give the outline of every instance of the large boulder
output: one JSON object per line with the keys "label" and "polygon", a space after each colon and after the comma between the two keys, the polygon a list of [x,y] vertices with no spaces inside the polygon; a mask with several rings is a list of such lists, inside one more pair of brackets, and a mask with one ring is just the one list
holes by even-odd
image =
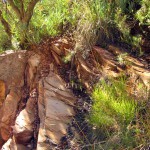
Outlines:
{"label": "large boulder", "polygon": [[[0,55],[0,115],[0,143],[4,143],[3,142],[8,140],[10,136],[11,132],[11,126],[15,119],[15,117],[17,110],[18,104],[21,99],[21,94],[22,88],[24,85],[24,74],[26,66],[27,58],[26,60],[27,54],[26,56],[26,51],[15,51],[17,52],[11,51],[6,51],[6,52]],[[2,146],[1,144],[0,147]]]}
{"label": "large boulder", "polygon": [[[37,72],[37,68],[40,62],[40,56],[35,54],[34,52],[20,51],[6,51],[6,52],[0,55],[0,115],[0,148],[12,135],[14,138],[16,143],[19,144],[26,144],[30,141],[33,136],[33,126],[35,118],[34,109],[34,102],[32,98],[30,97],[29,99],[29,94],[36,85],[38,81],[34,79],[36,79]],[[26,103],[27,100],[27,105]]]}
{"label": "large boulder", "polygon": [[[42,53],[41,55],[31,52],[21,51],[13,52],[9,53],[0,55],[0,69],[1,67],[0,76],[0,113],[2,114],[0,120],[0,141],[2,149],[29,149],[33,149],[37,147],[37,149],[50,149],[50,143],[57,145],[61,144],[61,139],[68,134],[68,127],[72,120],[75,114],[73,107],[76,100],[73,94],[70,90],[66,88],[66,82],[58,75],[55,63],[45,61],[44,57],[41,59]],[[40,119],[40,123],[38,128],[38,116]]]}
{"label": "large boulder", "polygon": [[75,113],[73,109],[75,100],[74,96],[70,90],[65,87],[65,83],[61,77],[56,73],[52,72],[50,72],[48,76],[45,78],[40,80],[39,85],[39,98],[38,103],[40,122],[41,120],[40,125],[38,137],[38,142],[37,149],[40,150],[47,150],[52,149],[54,145],[59,145],[61,141],[61,138],[67,135],[68,124],[71,123],[72,118],[74,117]]}

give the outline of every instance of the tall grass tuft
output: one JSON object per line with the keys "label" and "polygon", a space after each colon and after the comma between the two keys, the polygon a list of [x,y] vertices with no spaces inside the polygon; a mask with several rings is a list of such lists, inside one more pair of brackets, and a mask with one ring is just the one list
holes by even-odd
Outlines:
{"label": "tall grass tuft", "polygon": [[[96,138],[96,142],[100,142],[101,138],[105,139],[105,143],[100,146],[104,149],[134,149],[138,148],[142,149],[147,148],[148,145],[150,141],[150,134],[149,130],[150,126],[149,124],[150,120],[150,113],[149,108],[150,104],[149,102],[149,98],[146,100],[136,100],[135,102],[135,97],[133,98],[128,94],[127,87],[128,82],[127,84],[125,77],[122,77],[116,80],[114,79],[111,79],[108,81],[101,80],[95,87],[92,94],[93,101],[93,105],[91,111],[91,112],[88,117],[89,122],[95,129],[94,133]],[[97,133],[101,133],[100,135]]]}
{"label": "tall grass tuft", "polygon": [[122,127],[129,125],[135,116],[136,107],[136,103],[133,98],[130,97],[127,92],[125,86],[125,81],[122,77],[119,81],[112,81],[112,83],[111,84],[107,84],[105,81],[101,81],[95,88],[92,95],[94,102],[92,109],[92,114],[90,117],[90,122],[95,125],[100,127],[107,126],[112,126],[116,124]]}

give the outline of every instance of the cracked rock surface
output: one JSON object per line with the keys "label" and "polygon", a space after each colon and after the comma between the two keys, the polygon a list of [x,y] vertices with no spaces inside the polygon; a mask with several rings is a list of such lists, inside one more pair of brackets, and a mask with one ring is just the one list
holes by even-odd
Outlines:
{"label": "cracked rock surface", "polygon": [[[53,41],[49,40],[36,47],[36,50],[30,51],[21,50],[17,51],[7,51],[0,55],[0,149],[5,150],[31,150],[38,149],[36,150],[64,149],[67,139],[71,145],[79,147],[76,141],[81,138],[80,134],[86,134],[78,124],[82,121],[84,126],[84,118],[82,117],[84,112],[89,111],[89,104],[85,102],[86,96],[80,97],[83,93],[77,92],[75,97],[75,91],[68,86],[71,78],[69,77],[75,77],[76,80],[80,80],[80,84],[90,93],[92,91],[93,85],[99,81],[99,79],[111,77],[116,78],[123,74],[127,75],[129,83],[131,83],[131,87],[130,92],[134,88],[133,93],[137,87],[136,88],[136,83],[143,83],[149,91],[150,87],[150,81],[149,58],[148,56],[145,63],[140,60],[129,55],[125,55],[123,59],[125,63],[122,63],[116,60],[123,52],[114,46],[109,46],[108,50],[97,47],[93,47],[93,50],[86,59],[83,58],[81,53],[76,54],[67,67],[70,68],[65,70],[65,65],[62,61],[62,57],[68,55],[72,49],[69,45],[69,42],[60,38]],[[143,93],[139,94],[143,98]],[[77,115],[79,121],[76,122]],[[82,112],[80,115],[78,109]],[[75,86],[74,82],[71,87]],[[70,139],[77,139],[71,141]],[[80,102],[82,106],[79,106]]]}
{"label": "cracked rock surface", "polygon": [[[44,150],[47,149],[51,149],[55,146],[60,144],[61,140],[67,133],[67,129],[72,119],[75,114],[73,108],[76,100],[73,95],[71,91],[65,87],[66,83],[57,73],[53,68],[53,64],[47,64],[46,70],[46,75],[43,75],[45,70],[42,70],[42,76],[40,76],[41,72],[40,68],[42,64],[40,55],[31,52],[21,51],[19,52],[13,52],[0,56],[0,66],[1,70],[0,73],[0,81],[1,86],[0,99],[1,103],[0,108],[1,117],[0,118],[0,147],[3,149],[9,150],[40,149]],[[11,69],[11,73],[7,71]]]}

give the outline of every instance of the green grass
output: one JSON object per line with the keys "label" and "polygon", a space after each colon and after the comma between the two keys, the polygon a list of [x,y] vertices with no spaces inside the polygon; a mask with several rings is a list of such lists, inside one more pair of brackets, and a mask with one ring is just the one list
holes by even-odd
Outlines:
{"label": "green grass", "polygon": [[135,97],[133,98],[129,95],[129,91],[125,90],[127,89],[127,80],[123,77],[122,77],[118,79],[110,79],[107,82],[103,80],[100,81],[95,87],[92,94],[93,102],[91,113],[87,117],[89,122],[94,128],[93,132],[95,139],[95,143],[97,143],[101,142],[101,139],[106,142],[98,146],[94,149],[114,149],[118,150],[123,149],[133,149],[138,147],[140,148],[144,148],[150,141],[150,133],[149,128],[150,130],[150,115],[149,106],[150,106],[149,102],[149,98],[144,100],[143,99],[139,100],[138,97],[135,101]]}
{"label": "green grass", "polygon": [[117,125],[122,126],[126,126],[130,124],[130,123],[133,119],[135,115],[136,107],[136,103],[133,98],[130,97],[127,92],[125,86],[125,81],[123,78],[118,81],[112,81],[112,83],[111,84],[107,84],[105,81],[101,81],[95,88],[92,95],[94,102],[92,109],[92,113],[90,117],[90,122],[95,125],[99,127],[106,126],[112,126],[116,124]]}
{"label": "green grass", "polygon": [[[103,80],[100,81],[95,87],[92,94],[93,102],[93,104],[90,115],[88,116],[88,120],[90,124],[94,126],[96,128],[95,135],[97,138],[97,142],[99,142],[98,138],[103,138],[99,136],[101,136],[105,137],[106,142],[105,143],[101,145],[104,149],[121,149],[128,148],[130,149],[136,146],[136,140],[134,136],[136,132],[134,128],[131,128],[132,124],[132,121],[135,119],[137,111],[137,104],[134,99],[130,96],[126,90],[126,78],[122,77],[118,79],[117,80],[111,79],[107,82]],[[104,134],[98,135],[96,134],[100,131]],[[117,140],[113,140],[116,138],[117,136]]]}

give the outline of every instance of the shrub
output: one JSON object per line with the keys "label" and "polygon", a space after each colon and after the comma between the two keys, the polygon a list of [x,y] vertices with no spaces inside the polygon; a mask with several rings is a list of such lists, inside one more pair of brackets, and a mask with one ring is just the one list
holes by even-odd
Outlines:
{"label": "shrub", "polygon": [[[139,21],[139,24],[148,25],[149,23],[149,0],[135,0],[137,1],[122,0],[118,1],[118,0],[113,1],[109,0],[78,0],[74,1],[70,0],[56,0],[55,2],[50,0],[41,0],[43,1],[38,1],[34,9],[33,15],[28,26],[24,25],[14,11],[15,12],[11,5],[8,5],[7,12],[5,5],[0,2],[1,11],[3,12],[3,16],[10,25],[12,32],[12,45],[14,41],[18,41],[14,43],[20,43],[25,42],[28,44],[35,42],[39,42],[44,36],[57,36],[66,32],[73,33],[76,44],[75,49],[88,50],[94,45],[99,37],[99,42],[102,46],[109,41],[113,42],[117,41],[118,42],[123,41],[129,44],[133,45],[137,45],[142,37],[138,36],[133,37],[130,33],[131,26],[135,25],[135,22]],[[26,11],[29,1],[24,1],[24,6]],[[14,4],[20,9],[22,4],[19,2]],[[130,22],[128,25],[127,21]]]}
{"label": "shrub", "polygon": [[150,16],[149,18],[150,14],[150,2],[147,0],[142,0],[141,3],[141,8],[137,11],[135,15],[136,19],[137,19],[141,22],[139,23],[145,25],[149,26],[150,24]]}

